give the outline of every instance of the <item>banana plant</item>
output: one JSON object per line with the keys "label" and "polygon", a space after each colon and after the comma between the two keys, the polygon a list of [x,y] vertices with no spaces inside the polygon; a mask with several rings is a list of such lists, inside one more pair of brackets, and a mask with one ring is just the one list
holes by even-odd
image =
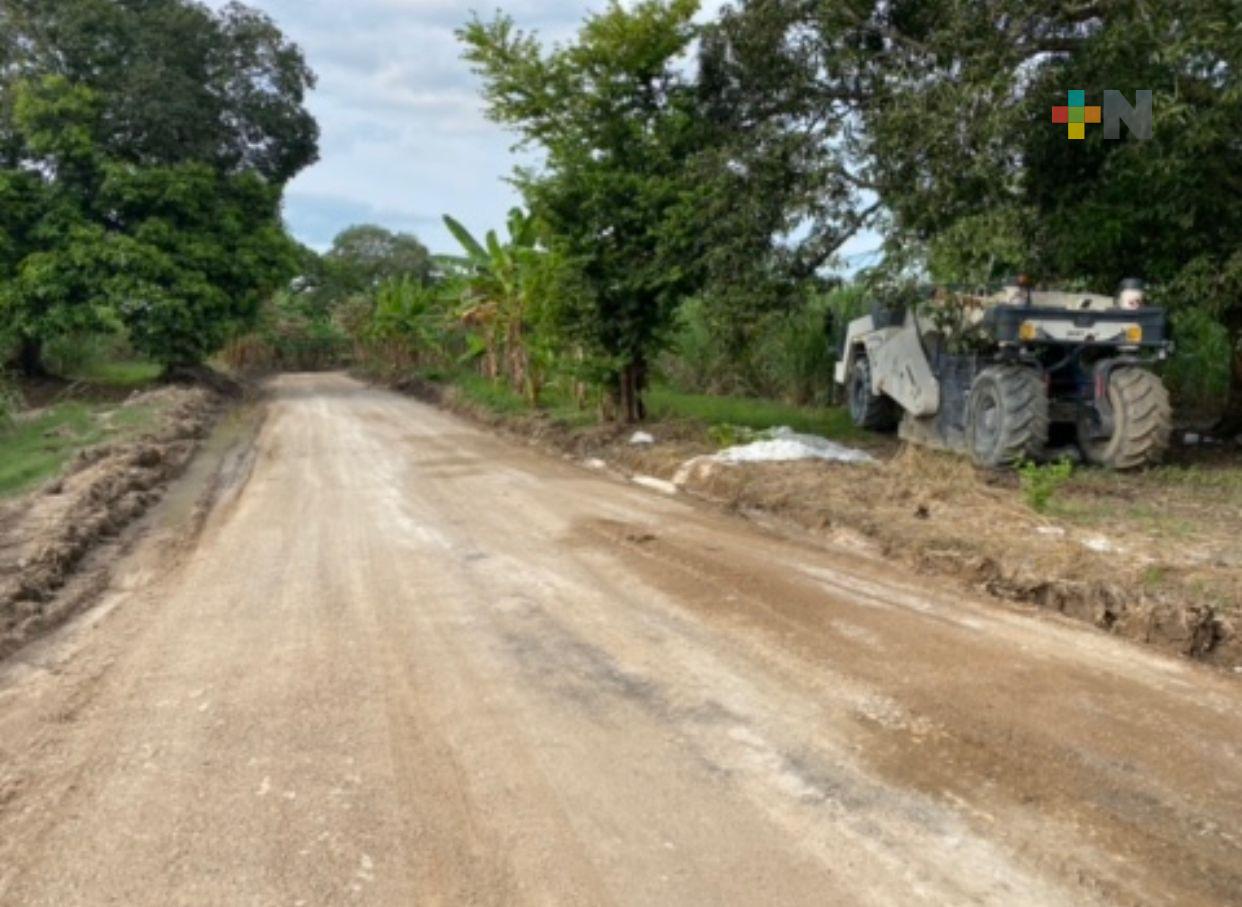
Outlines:
{"label": "banana plant", "polygon": [[460,223],[446,214],[443,222],[462,248],[464,256],[441,259],[462,273],[463,281],[458,318],[481,337],[483,372],[488,378],[499,378],[502,369],[513,388],[537,403],[541,383],[540,368],[532,370],[531,352],[527,337],[530,319],[540,284],[539,274],[545,252],[538,247],[538,228],[534,217],[514,207],[507,220],[508,239],[502,243],[495,230],[489,231],[481,243]]}
{"label": "banana plant", "polygon": [[408,276],[390,280],[381,285],[376,293],[374,310],[371,316],[370,339],[404,349],[403,356],[412,356],[415,363],[426,358],[443,362],[448,356],[447,340],[446,304],[438,287],[424,285],[416,279]]}

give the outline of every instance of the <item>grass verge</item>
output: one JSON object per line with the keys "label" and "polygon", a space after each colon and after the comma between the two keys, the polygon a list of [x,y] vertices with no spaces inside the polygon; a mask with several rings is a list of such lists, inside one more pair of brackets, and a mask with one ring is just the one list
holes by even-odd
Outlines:
{"label": "grass verge", "polygon": [[157,363],[139,360],[106,360],[89,364],[70,375],[66,376],[69,380],[80,381],[116,388],[139,388],[154,382],[162,375],[163,367]]}
{"label": "grass verge", "polygon": [[797,431],[819,435],[838,440],[856,440],[866,436],[852,424],[847,412],[841,408],[802,407],[770,400],[683,393],[667,387],[655,387],[648,394],[648,405],[654,419],[692,419],[710,424],[730,424],[760,430],[786,425]]}
{"label": "grass verge", "polygon": [[[741,426],[757,430],[786,426],[798,431],[840,440],[859,440],[868,436],[854,426],[845,409],[796,406],[770,400],[683,393],[664,386],[649,389],[646,397],[651,421],[697,421],[709,426],[723,424]],[[515,415],[536,410],[525,398],[504,384],[497,384],[475,373],[464,372],[451,375],[429,374],[426,379],[453,385],[466,400],[499,415]],[[555,388],[548,388],[538,409],[569,428],[583,428],[599,422],[595,410],[578,408],[573,400]]]}
{"label": "grass verge", "polygon": [[153,403],[119,407],[71,401],[62,403],[28,414],[19,414],[7,430],[0,431],[0,497],[9,497],[25,491],[57,473],[78,451],[102,442],[132,438],[150,429],[156,422],[159,407]]}

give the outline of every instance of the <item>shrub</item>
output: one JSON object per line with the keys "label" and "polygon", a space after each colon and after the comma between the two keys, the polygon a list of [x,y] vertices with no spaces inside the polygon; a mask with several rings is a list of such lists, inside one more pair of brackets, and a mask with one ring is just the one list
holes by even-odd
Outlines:
{"label": "shrub", "polygon": [[1052,463],[1038,464],[1028,461],[1019,465],[1018,470],[1023,496],[1029,506],[1037,512],[1042,513],[1046,511],[1053,497],[1058,490],[1073,474],[1073,463],[1066,458]]}
{"label": "shrub", "polygon": [[20,410],[22,401],[18,393],[7,381],[4,375],[0,373],[0,432],[6,432],[12,428],[16,413]]}
{"label": "shrub", "polygon": [[846,287],[819,294],[813,294],[790,311],[770,312],[748,330],[740,343],[737,326],[716,323],[710,300],[698,298],[686,302],[680,310],[671,353],[661,361],[661,372],[678,389],[696,392],[771,398],[801,405],[825,405],[832,399],[833,367],[849,321],[866,311],[865,293],[860,287]]}
{"label": "shrub", "polygon": [[1172,321],[1176,350],[1162,373],[1178,409],[1198,415],[1213,417],[1219,414],[1228,395],[1230,378],[1229,369],[1231,360],[1228,333],[1222,325],[1201,309],[1187,309],[1174,313]]}

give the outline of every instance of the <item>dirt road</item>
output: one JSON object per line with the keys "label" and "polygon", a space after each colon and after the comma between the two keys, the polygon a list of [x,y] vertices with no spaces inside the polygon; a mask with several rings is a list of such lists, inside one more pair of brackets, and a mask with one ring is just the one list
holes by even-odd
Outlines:
{"label": "dirt road", "polygon": [[424,405],[332,375],[279,379],[247,474],[218,501],[195,545],[181,552],[155,532],[122,565],[107,600],[81,623],[0,669],[0,902],[6,905],[637,904],[1242,904],[1242,686],[1236,678],[1178,662],[1052,620],[961,599],[852,553],[818,548],[511,444]]}

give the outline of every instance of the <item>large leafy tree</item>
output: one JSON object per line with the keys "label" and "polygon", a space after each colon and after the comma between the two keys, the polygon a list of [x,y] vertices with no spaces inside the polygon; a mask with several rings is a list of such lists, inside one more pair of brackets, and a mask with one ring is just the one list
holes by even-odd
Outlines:
{"label": "large leafy tree", "polygon": [[391,279],[408,277],[425,284],[432,279],[434,271],[432,257],[424,244],[413,234],[392,231],[377,225],[366,224],[351,227],[341,232],[334,240],[331,249],[325,254],[325,263],[332,272],[330,279],[341,294],[358,293],[368,291]]}
{"label": "large leafy tree", "polygon": [[718,19],[705,28],[699,50],[698,109],[709,137],[694,166],[702,188],[697,208],[708,280],[701,314],[733,359],[740,360],[766,316],[796,306],[848,240],[876,223],[881,209],[854,154],[861,92],[837,70],[833,48],[826,45],[814,25],[829,4],[792,0],[758,0],[723,9]]}
{"label": "large leafy tree", "polygon": [[[789,181],[782,195],[760,180],[736,187],[740,203],[762,210],[765,199],[777,198],[780,211],[801,212],[809,196],[825,200],[809,221],[826,223],[826,236],[852,222],[838,200],[863,211],[874,194],[893,265],[926,265],[937,280],[978,283],[1024,269],[1049,282],[1076,282],[1106,289],[1128,274],[1147,277],[1169,305],[1202,308],[1229,329],[1235,351],[1242,342],[1242,184],[1242,79],[1242,39],[1235,0],[752,0],[727,13],[705,48],[702,86],[709,101],[747,117],[764,160]],[[1072,88],[1086,89],[1096,104],[1103,89],[1155,91],[1153,140],[1106,141],[1098,127],[1072,143],[1050,120],[1050,109]],[[779,163],[788,143],[807,150],[811,166]],[[1235,363],[1233,401],[1242,419],[1242,359]],[[728,166],[747,165],[744,155],[731,151]],[[866,195],[851,200],[842,191],[851,184]]]}
{"label": "large leafy tree", "polygon": [[39,160],[38,170],[0,171],[0,191],[16,200],[13,210],[15,252],[0,262],[9,271],[0,291],[0,315],[15,327],[34,368],[38,339],[61,333],[125,326],[137,350],[170,365],[194,364],[220,347],[231,331],[255,318],[262,297],[279,287],[296,269],[295,247],[283,231],[279,218],[280,189],[255,174],[224,174],[201,162],[147,168],[105,158],[94,143],[92,126],[103,107],[95,93],[53,77],[37,87],[22,86],[15,108],[17,126],[29,153]]}
{"label": "large leafy tree", "polygon": [[379,225],[365,224],[349,227],[336,236],[330,249],[322,255],[307,247],[300,250],[300,276],[297,282],[297,296],[300,303],[313,318],[326,320],[343,307],[374,299],[378,288],[391,284],[406,287],[430,286],[437,276],[433,258],[424,244],[413,234],[391,231]]}
{"label": "large leafy tree", "polygon": [[489,22],[474,19],[460,32],[469,59],[483,78],[489,115],[517,129],[523,142],[542,151],[545,163],[540,169],[518,171],[515,179],[533,212],[558,236],[559,252],[579,264],[590,290],[564,317],[577,338],[606,363],[619,417],[631,421],[643,417],[641,393],[649,360],[662,342],[677,303],[699,282],[699,241],[692,212],[695,183],[688,165],[702,140],[692,84],[683,74],[685,55],[698,30],[691,21],[697,7],[695,0],[647,0],[625,7],[615,1],[603,12],[588,18],[573,43],[546,49],[502,15]]}
{"label": "large leafy tree", "polygon": [[266,17],[236,3],[217,13],[189,0],[69,0],[54,4],[23,0],[0,0],[0,190],[5,241],[0,244],[0,319],[19,345],[18,362],[27,373],[39,370],[41,342],[59,333],[127,327],[138,348],[169,365],[195,362],[216,350],[229,330],[254,318],[258,298],[294,270],[291,247],[279,219],[282,184],[316,157],[317,128],[301,102],[314,80],[296,47],[288,43]]}
{"label": "large leafy tree", "polygon": [[[287,40],[267,15],[236,2],[216,12],[192,0],[0,0],[0,97],[10,96],[18,82],[54,75],[95,91],[102,104],[101,130],[96,137],[101,152],[110,159],[141,165],[167,165],[193,160],[227,172],[254,172],[280,185],[317,159],[318,127],[303,102],[316,81],[299,48]],[[0,151],[12,166],[22,159],[22,148],[10,116],[11,106],[0,101]]]}

